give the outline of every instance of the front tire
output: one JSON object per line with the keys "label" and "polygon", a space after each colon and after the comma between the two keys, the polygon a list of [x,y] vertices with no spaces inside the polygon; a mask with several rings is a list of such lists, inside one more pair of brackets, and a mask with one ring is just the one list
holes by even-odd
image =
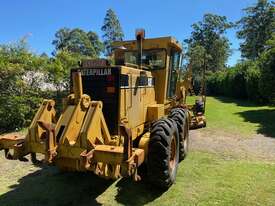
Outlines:
{"label": "front tire", "polygon": [[179,139],[176,122],[170,118],[166,118],[160,120],[153,124],[150,136],[150,139],[148,147],[148,175],[150,182],[156,186],[160,187],[163,189],[167,189],[174,183],[176,178],[177,170],[179,159]]}

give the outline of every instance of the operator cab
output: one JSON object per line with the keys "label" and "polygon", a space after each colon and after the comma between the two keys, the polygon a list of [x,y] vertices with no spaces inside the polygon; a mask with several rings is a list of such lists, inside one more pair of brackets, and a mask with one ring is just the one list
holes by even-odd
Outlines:
{"label": "operator cab", "polygon": [[145,39],[145,35],[144,30],[136,30],[136,40],[129,41],[113,42],[114,51],[114,55],[115,65],[121,65],[135,68],[152,72],[154,79],[156,79],[155,83],[156,91],[156,98],[157,102],[162,104],[166,102],[175,97],[176,93],[176,84],[178,80],[178,70],[179,70],[182,58],[182,49],[179,43],[172,37],[165,37],[157,38]]}

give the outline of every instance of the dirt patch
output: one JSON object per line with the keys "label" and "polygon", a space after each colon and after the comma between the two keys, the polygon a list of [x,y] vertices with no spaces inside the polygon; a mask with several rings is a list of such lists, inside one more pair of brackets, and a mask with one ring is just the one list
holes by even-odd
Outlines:
{"label": "dirt patch", "polygon": [[191,150],[201,151],[205,151],[213,153],[217,153],[228,157],[228,158],[232,157],[236,158],[252,160],[259,160],[270,161],[275,163],[275,138],[267,137],[260,134],[254,135],[250,137],[243,137],[239,135],[226,133],[219,131],[214,131],[207,129],[201,129],[199,130],[194,130],[190,131],[191,144],[190,146]]}

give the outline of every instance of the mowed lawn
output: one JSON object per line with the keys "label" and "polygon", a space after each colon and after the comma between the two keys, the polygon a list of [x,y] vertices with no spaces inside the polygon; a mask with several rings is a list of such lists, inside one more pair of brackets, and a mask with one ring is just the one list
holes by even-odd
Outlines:
{"label": "mowed lawn", "polygon": [[[110,181],[104,180],[88,173],[60,173],[57,168],[47,167],[35,167],[28,163],[11,161],[8,163],[0,157],[0,205],[83,205],[142,205],[146,204],[153,205],[242,205],[275,205],[275,163],[256,160],[247,160],[239,158],[235,159],[234,158],[202,151],[191,150],[187,158],[180,163],[176,182],[168,191],[162,192],[151,186],[146,180],[141,182],[136,183],[126,178],[115,181]],[[200,130],[200,132],[208,131],[216,132],[220,130],[227,133],[240,134],[241,137],[248,138],[258,133],[275,138],[275,136],[271,129],[274,125],[275,120],[274,107],[263,107],[254,105],[244,101],[237,101],[226,98],[217,98],[209,97],[207,100],[207,128]]]}
{"label": "mowed lawn", "polygon": [[[269,106],[260,106],[248,101],[240,100],[233,99],[225,97],[207,97],[206,102],[207,129],[213,130],[213,131],[217,130],[222,131],[229,133],[238,134],[244,137],[247,137],[256,134],[262,134],[266,136],[275,137],[275,107]],[[187,100],[188,103],[194,103],[195,97],[188,97]]]}

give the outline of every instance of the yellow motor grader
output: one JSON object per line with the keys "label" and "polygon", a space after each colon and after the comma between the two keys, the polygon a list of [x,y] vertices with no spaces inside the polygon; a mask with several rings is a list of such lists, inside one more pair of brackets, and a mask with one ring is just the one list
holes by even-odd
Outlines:
{"label": "yellow motor grader", "polygon": [[107,178],[131,177],[136,181],[140,180],[139,169],[141,165],[146,166],[148,178],[154,185],[164,188],[171,186],[175,180],[179,161],[183,160],[187,154],[189,141],[189,128],[195,117],[188,108],[185,102],[190,81],[189,77],[180,80],[179,73],[182,48],[174,38],[168,37],[145,39],[144,30],[137,30],[136,35],[136,40],[117,42],[113,44],[114,65],[103,59],[82,61],[79,68],[71,69],[71,94],[64,100],[63,111],[57,120],[54,100],[44,100],[31,123],[27,135],[23,138],[14,137],[0,139],[0,150],[4,149],[7,158],[20,160],[30,153],[32,161],[36,161],[36,153],[44,154],[44,161],[57,166],[63,171],[90,171],[100,176]]}

